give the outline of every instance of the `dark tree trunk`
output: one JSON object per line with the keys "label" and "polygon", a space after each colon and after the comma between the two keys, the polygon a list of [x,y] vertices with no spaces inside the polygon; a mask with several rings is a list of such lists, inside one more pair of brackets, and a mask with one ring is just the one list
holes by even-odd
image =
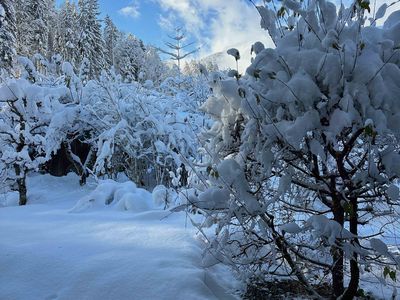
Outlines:
{"label": "dark tree trunk", "polygon": [[64,142],[63,144],[65,148],[66,152],[65,151],[67,158],[73,166],[75,170],[76,173],[80,176],[80,180],[79,181],[80,185],[85,185],[86,183],[87,172],[86,172],[85,168],[82,164],[80,157],[79,157],[72,152],[71,147],[67,142]]}
{"label": "dark tree trunk", "polygon": [[20,206],[28,204],[27,203],[27,195],[26,178],[26,174],[25,170],[21,169],[21,167],[20,166],[16,164],[14,167],[17,178],[17,182],[19,194],[19,204]]}
{"label": "dark tree trunk", "polygon": [[[342,249],[334,245],[331,250],[333,260],[332,277],[332,284],[333,294],[336,298],[343,294],[344,290],[344,254]],[[344,225],[344,210],[340,203],[340,198],[333,198],[333,210],[334,220],[342,226]]]}
{"label": "dark tree trunk", "polygon": [[184,164],[182,163],[180,167],[181,167],[181,172],[180,176],[181,174],[180,183],[180,187],[186,187],[188,184],[188,171],[186,169]]}
{"label": "dark tree trunk", "polygon": [[[350,273],[351,277],[348,288],[346,290],[343,296],[343,299],[352,299],[356,296],[358,289],[359,285],[360,273],[358,263],[358,257],[356,253],[353,253],[353,256],[350,262]],[[351,199],[350,202],[351,206],[350,223],[350,232],[357,236],[358,234],[358,216],[357,212],[358,208],[357,199]],[[359,244],[359,242],[356,237],[352,243]]]}

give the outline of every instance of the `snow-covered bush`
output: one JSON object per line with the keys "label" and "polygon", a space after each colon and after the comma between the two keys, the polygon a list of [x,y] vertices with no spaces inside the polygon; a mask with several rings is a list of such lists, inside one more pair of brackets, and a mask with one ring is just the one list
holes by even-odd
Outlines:
{"label": "snow-covered bush", "polygon": [[190,101],[186,103],[180,98],[170,96],[145,87],[138,83],[124,84],[117,75],[104,73],[98,82],[90,81],[85,87],[82,98],[83,111],[87,114],[83,121],[91,131],[89,139],[97,150],[97,156],[93,171],[99,175],[106,174],[110,175],[125,172],[133,181],[143,185],[152,186],[162,183],[170,183],[170,172],[176,173],[179,167],[188,163],[196,156],[197,144],[196,135],[192,125],[200,115],[190,112]]}
{"label": "snow-covered bush", "polygon": [[[0,133],[1,139],[0,146],[0,157],[2,172],[7,180],[11,180],[17,184],[17,188],[19,192],[19,204],[23,205],[27,203],[26,184],[25,182],[27,173],[32,170],[37,171],[41,165],[49,159],[48,150],[55,147],[52,143],[54,141],[46,139],[46,134],[49,129],[50,124],[54,123],[53,117],[65,107],[60,103],[60,99],[68,97],[69,90],[64,87],[52,87],[50,88],[42,87],[25,79],[5,79],[0,85]],[[66,120],[60,120],[64,125]]]}
{"label": "snow-covered bush", "polygon": [[[208,168],[210,187],[197,198],[197,204],[208,216],[207,224],[218,223],[217,237],[210,245],[210,258],[250,271],[251,275],[295,275],[311,294],[317,295],[311,284],[330,275],[334,296],[352,299],[358,292],[360,275],[364,270],[371,271],[373,265],[386,267],[380,276],[395,279],[395,269],[400,261],[382,241],[386,227],[395,220],[396,208],[399,204],[399,190],[396,184],[400,174],[400,128],[398,120],[400,113],[400,21],[397,12],[390,16],[382,27],[375,27],[375,20],[385,14],[381,11],[368,21],[365,12],[370,9],[369,1],[356,0],[347,9],[343,4],[338,10],[334,4],[325,0],[305,1],[286,0],[276,12],[271,4],[257,7],[262,18],[261,26],[268,31],[277,48],[265,48],[260,42],[252,46],[256,56],[243,75],[237,74],[234,78],[214,81],[214,93],[201,108],[217,121],[208,133],[212,165]],[[230,53],[237,61],[241,56],[231,48]],[[372,233],[370,224],[380,224]],[[349,263],[350,273],[346,271]]]}
{"label": "snow-covered bush", "polygon": [[208,78],[208,74],[203,74],[193,75],[189,76],[180,74],[176,76],[171,77],[167,77],[160,85],[159,90],[163,93],[168,95],[173,96],[178,100],[182,99],[185,105],[193,111],[198,112],[198,107],[205,102],[205,101],[211,93],[211,91]]}

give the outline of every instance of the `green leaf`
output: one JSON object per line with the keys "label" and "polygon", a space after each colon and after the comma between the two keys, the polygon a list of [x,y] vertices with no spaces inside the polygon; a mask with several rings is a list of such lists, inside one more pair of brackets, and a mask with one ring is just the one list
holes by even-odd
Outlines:
{"label": "green leaf", "polygon": [[359,290],[358,288],[357,295],[359,297],[365,297],[365,293],[364,289],[360,288]]}
{"label": "green leaf", "polygon": [[362,9],[366,9],[370,14],[370,3],[367,1],[362,1],[364,2],[360,2],[359,4]]}
{"label": "green leaf", "polygon": [[389,273],[389,277],[394,281],[396,281],[396,271],[390,271]]}
{"label": "green leaf", "polygon": [[353,207],[350,203],[346,202],[343,206],[344,211],[347,217],[348,216],[352,216],[354,211],[353,212]]}
{"label": "green leaf", "polygon": [[391,272],[389,268],[390,267],[385,266],[384,268],[383,275],[386,280],[387,274],[388,276],[390,272]]}
{"label": "green leaf", "polygon": [[377,133],[371,125],[369,125],[365,127],[364,131],[365,135],[369,136],[373,138],[376,137]]}
{"label": "green leaf", "polygon": [[277,13],[277,17],[279,18],[284,17],[284,16],[286,12],[286,11],[285,7],[281,7],[278,11]]}

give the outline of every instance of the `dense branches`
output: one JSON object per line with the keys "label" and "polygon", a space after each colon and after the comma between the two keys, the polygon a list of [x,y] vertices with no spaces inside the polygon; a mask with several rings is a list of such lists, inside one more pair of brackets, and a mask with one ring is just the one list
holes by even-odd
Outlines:
{"label": "dense branches", "polygon": [[[307,6],[304,2],[287,1],[277,10],[269,5],[258,7],[262,20],[262,25],[272,36],[276,49],[265,49],[261,42],[253,45],[256,56],[242,77],[235,71],[229,72],[233,79],[223,80],[217,78],[213,82],[214,95],[203,105],[203,109],[215,118],[217,123],[208,133],[208,144],[213,160],[209,170],[213,193],[204,192],[196,204],[207,212],[210,219],[219,220],[217,247],[212,244],[210,250],[215,257],[224,254],[223,260],[231,264],[245,264],[252,268],[258,267],[266,274],[283,274],[285,267],[310,289],[311,279],[304,283],[304,278],[330,273],[333,295],[347,299],[353,298],[358,290],[361,266],[369,268],[383,255],[391,263],[398,264],[399,258],[380,245],[384,243],[375,236],[383,236],[381,231],[365,233],[365,225],[395,218],[399,197],[399,190],[396,184],[399,176],[399,138],[396,119],[400,108],[397,101],[400,84],[394,81],[400,74],[398,23],[388,22],[381,28],[365,25],[366,2],[355,1],[348,9],[342,6],[338,13],[334,4],[320,0]],[[347,289],[344,285],[348,262],[350,266],[350,280]],[[240,56],[236,49],[227,52],[239,60]],[[245,183],[232,179],[233,174]],[[233,234],[230,228],[238,228]]]}

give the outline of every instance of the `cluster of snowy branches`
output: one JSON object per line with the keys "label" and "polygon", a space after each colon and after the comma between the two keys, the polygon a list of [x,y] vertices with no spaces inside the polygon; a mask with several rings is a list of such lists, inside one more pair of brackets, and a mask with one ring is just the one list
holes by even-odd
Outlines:
{"label": "cluster of snowy branches", "polygon": [[130,34],[125,34],[119,31],[108,15],[103,21],[98,18],[99,12],[98,0],[79,0],[77,6],[75,1],[66,0],[59,9],[55,8],[55,0],[5,0],[0,3],[0,52],[2,59],[0,63],[0,68],[12,71],[17,55],[27,57],[32,60],[37,69],[48,74],[57,71],[57,66],[61,67],[63,61],[71,62],[77,74],[81,68],[86,68],[89,80],[100,75],[102,70],[108,70],[112,68],[126,81],[151,79],[157,84],[164,78],[167,68],[161,61],[155,49],[150,46],[145,46],[141,40]]}
{"label": "cluster of snowy branches", "polygon": [[[168,78],[157,88],[152,81],[126,83],[121,75],[115,73],[103,71],[98,80],[89,80],[83,71],[79,76],[75,74],[73,66],[65,61],[60,68],[61,75],[55,78],[46,76],[37,71],[32,61],[26,58],[20,58],[20,64],[25,67],[18,80],[4,75],[0,82],[0,134],[1,138],[0,161],[2,180],[13,183],[20,193],[20,204],[25,204],[27,200],[25,177],[31,171],[46,171],[48,162],[61,153],[71,162],[72,170],[80,175],[82,185],[88,175],[112,177],[123,171],[134,182],[151,187],[160,184],[180,186],[187,184],[189,166],[196,157],[198,144],[197,135],[204,122],[204,114],[198,112],[195,108],[206,100],[209,94],[208,86],[205,80],[200,78],[190,78],[182,75]],[[85,155],[79,156],[71,145],[77,141],[90,150]]]}
{"label": "cluster of snowy branches", "polygon": [[[243,75],[232,69],[229,79],[212,78],[213,94],[201,108],[216,120],[205,136],[204,144],[210,157],[210,164],[207,169],[209,175],[202,192],[198,197],[192,197],[191,201],[208,216],[203,226],[217,225],[215,237],[209,236],[208,263],[223,262],[257,277],[280,276],[295,276],[314,297],[320,297],[312,285],[325,281],[332,285],[332,295],[350,300],[359,293],[360,274],[370,271],[380,278],[395,281],[400,257],[389,250],[384,240],[391,237],[393,223],[398,226],[400,151],[399,119],[400,71],[400,15],[398,11],[388,17],[383,27],[376,27],[376,20],[384,16],[387,4],[381,6],[369,20],[365,11],[370,10],[369,1],[355,0],[348,8],[343,5],[338,9],[333,3],[323,0],[303,1],[285,0],[280,8],[270,1],[257,8],[262,18],[261,26],[268,31],[276,47],[266,49],[262,43],[256,42],[251,49],[257,54]],[[240,53],[235,49],[230,49],[228,53],[239,61]]]}

